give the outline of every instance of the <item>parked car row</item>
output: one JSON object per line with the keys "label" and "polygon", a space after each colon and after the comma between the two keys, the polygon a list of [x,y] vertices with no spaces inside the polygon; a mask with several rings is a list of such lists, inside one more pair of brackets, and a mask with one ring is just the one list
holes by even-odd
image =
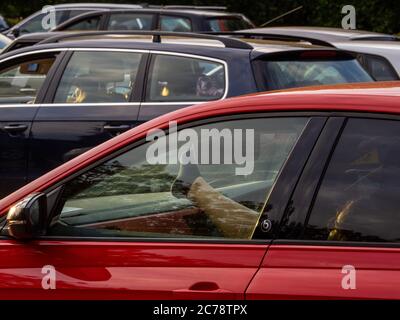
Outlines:
{"label": "parked car row", "polygon": [[[54,42],[21,49],[2,55],[0,61],[0,108],[8,112],[0,112],[0,148],[7,151],[0,158],[1,177],[0,197],[7,194],[64,162],[106,140],[143,122],[177,109],[211,100],[217,100],[255,92],[323,84],[369,82],[374,81],[352,54],[334,49],[294,42],[258,41],[213,36],[176,33],[148,32],[138,38],[128,34],[121,34],[116,38],[111,34],[93,34],[71,35]],[[145,34],[153,41],[143,40]]]}
{"label": "parked car row", "polygon": [[[390,35],[361,31],[344,30],[338,29],[324,28],[320,32],[318,28],[304,28],[306,32],[301,32],[303,29],[296,27],[276,27],[272,28],[241,30],[235,32],[227,31],[208,31],[205,33],[217,34],[231,37],[276,40],[302,40],[324,46],[333,47],[354,53],[361,64],[376,81],[391,81],[400,79],[400,62],[398,58],[399,55],[400,45],[398,38]],[[34,45],[38,43],[45,42],[50,38],[62,35],[68,31],[54,31],[43,33],[34,33],[20,37],[3,49],[3,53],[9,52],[24,47]],[[113,30],[109,32],[121,32],[122,30]],[[310,31],[315,29],[315,34]],[[99,13],[89,13],[89,15]]]}
{"label": "parked car row", "polygon": [[348,30],[333,28],[299,27],[270,27],[268,28],[256,28],[238,31],[239,33],[250,34],[257,36],[264,35],[291,36],[306,37],[315,40],[323,41],[336,48],[353,52],[357,55],[360,62],[371,75],[378,81],[387,81],[400,79],[400,59],[398,58],[400,53],[400,39],[396,36],[385,34],[359,30]]}
{"label": "parked car row", "polygon": [[[56,31],[111,30],[148,30],[159,29],[165,31],[184,31],[188,32],[205,31],[232,31],[254,27],[253,23],[243,15],[225,12],[226,7],[208,6],[155,6],[143,5],[109,4],[100,3],[84,4],[74,3],[76,4],[66,4],[54,5],[56,26],[52,28]],[[4,34],[11,38],[16,38],[22,35],[32,33],[50,31],[45,29],[42,22],[47,12],[38,11],[4,32]]]}
{"label": "parked car row", "polygon": [[[341,49],[356,53],[359,61],[375,80],[380,81],[398,80],[400,76],[400,68],[397,57],[399,53],[398,38],[392,35],[359,30],[346,30],[334,28],[300,27],[278,27],[256,28],[252,22],[243,15],[226,12],[224,7],[168,6],[130,5],[90,4],[65,4],[55,6],[57,17],[57,26],[45,34],[40,22],[45,13],[38,12],[7,31],[6,34],[11,37],[19,36],[28,33],[28,36],[23,36],[3,49],[3,53],[38,43],[61,32],[94,31],[156,30],[176,32],[206,32],[230,34],[234,31],[243,35],[255,37],[287,36],[311,39]],[[35,24],[36,19],[36,28],[21,27],[24,25]]]}
{"label": "parked car row", "polygon": [[[74,4],[57,6],[57,28],[49,32],[34,32],[23,36],[26,25],[42,18],[40,12],[7,32],[18,37],[0,54],[0,250],[8,259],[0,259],[0,299],[88,299],[109,298],[164,299],[373,298],[400,299],[400,232],[397,205],[400,171],[399,82],[387,82],[399,79],[397,37],[367,32],[301,28],[275,28],[236,30],[254,26],[244,16],[225,12],[218,8],[132,5],[123,7]],[[210,136],[219,143],[209,156],[231,154],[239,144],[243,150],[253,150],[250,172],[238,176],[235,161],[186,163],[179,151],[188,141],[175,137],[201,137],[203,131],[214,132]],[[42,290],[42,267],[51,265],[56,271],[57,290]],[[343,287],[343,274],[349,269],[357,271],[357,291]],[[234,133],[252,131],[253,140],[228,141],[221,131]],[[168,140],[169,148],[158,149],[157,155],[169,161],[149,161],[149,150]],[[160,134],[155,140],[147,139],[154,131]]]}
{"label": "parked car row", "polygon": [[151,9],[138,9],[134,10],[112,10],[86,13],[78,16],[63,23],[51,31],[82,31],[89,30],[93,31],[98,30],[156,30],[176,32],[187,32],[212,31],[216,32],[225,31],[233,31],[255,27],[244,15],[218,11],[194,10]]}
{"label": "parked car row", "polygon": [[[7,259],[0,259],[0,295],[1,299],[253,299],[399,299],[400,273],[400,222],[398,218],[399,160],[400,150],[399,83],[381,83],[363,85],[347,85],[306,89],[248,96],[186,108],[147,122],[97,147],[61,166],[0,201],[0,250]],[[254,173],[244,177],[235,176],[235,164],[190,165],[168,164],[148,164],[145,151],[156,142],[146,140],[146,134],[156,129],[167,130],[171,121],[179,122],[178,132],[229,129],[235,130],[254,129]],[[57,273],[57,290],[42,290],[43,265],[52,265]],[[356,272],[355,291],[343,284],[343,278],[349,271]]]}

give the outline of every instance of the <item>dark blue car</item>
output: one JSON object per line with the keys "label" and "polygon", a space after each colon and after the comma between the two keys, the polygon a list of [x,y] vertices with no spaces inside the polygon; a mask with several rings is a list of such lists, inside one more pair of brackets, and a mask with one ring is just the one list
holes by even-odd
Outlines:
{"label": "dark blue car", "polygon": [[5,196],[27,182],[104,141],[141,123],[165,113],[190,105],[261,91],[303,86],[350,82],[368,82],[372,80],[353,55],[344,51],[312,45],[304,41],[277,41],[242,39],[204,35],[148,32],[138,37],[132,34],[86,33],[59,37],[43,44],[17,50],[0,56],[0,196]]}

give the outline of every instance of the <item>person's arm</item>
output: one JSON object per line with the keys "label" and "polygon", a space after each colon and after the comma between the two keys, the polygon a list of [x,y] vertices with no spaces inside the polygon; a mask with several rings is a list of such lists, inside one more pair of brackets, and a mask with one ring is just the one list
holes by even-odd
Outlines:
{"label": "person's arm", "polygon": [[251,239],[254,230],[258,221],[260,214],[226,197],[212,187],[202,178],[198,176],[192,184],[188,193],[188,198],[198,207],[203,210],[220,231],[223,233],[224,237],[235,239]]}

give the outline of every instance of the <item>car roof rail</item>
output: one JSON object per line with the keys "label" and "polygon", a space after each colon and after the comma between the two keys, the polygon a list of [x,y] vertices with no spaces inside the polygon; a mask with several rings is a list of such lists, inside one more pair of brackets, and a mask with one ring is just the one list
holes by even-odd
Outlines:
{"label": "car roof rail", "polygon": [[224,6],[199,6],[181,5],[164,5],[163,8],[168,9],[187,10],[202,10],[221,11],[226,11],[228,7]]}
{"label": "car roof rail", "polygon": [[392,35],[360,35],[349,38],[352,41],[400,41],[400,39],[398,36]]}
{"label": "car roof rail", "polygon": [[283,35],[275,34],[261,33],[245,32],[238,31],[234,32],[202,32],[205,34],[217,35],[224,36],[228,36],[237,38],[254,39],[265,40],[288,41],[303,41],[308,42],[314,45],[329,47],[335,47],[334,45],[326,41],[318,39],[301,36],[293,35]]}
{"label": "car roof rail", "polygon": [[77,32],[61,34],[42,40],[37,44],[44,44],[55,43],[67,39],[76,39],[81,37],[85,37],[92,36],[94,37],[106,35],[124,35],[153,36],[153,43],[161,43],[162,37],[166,37],[170,36],[175,37],[191,38],[200,39],[212,40],[220,42],[227,48],[244,49],[253,49],[253,46],[241,40],[230,37],[226,37],[218,35],[199,33],[178,32],[156,31],[88,31],[86,32]]}

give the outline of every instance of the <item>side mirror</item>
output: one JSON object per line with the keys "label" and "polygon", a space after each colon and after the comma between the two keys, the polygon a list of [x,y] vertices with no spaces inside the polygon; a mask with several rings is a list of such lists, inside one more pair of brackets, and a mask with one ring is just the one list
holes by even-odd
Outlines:
{"label": "side mirror", "polygon": [[47,212],[47,198],[45,194],[41,193],[36,193],[28,196],[10,208],[7,217],[9,235],[18,240],[27,240],[41,234],[44,228]]}

